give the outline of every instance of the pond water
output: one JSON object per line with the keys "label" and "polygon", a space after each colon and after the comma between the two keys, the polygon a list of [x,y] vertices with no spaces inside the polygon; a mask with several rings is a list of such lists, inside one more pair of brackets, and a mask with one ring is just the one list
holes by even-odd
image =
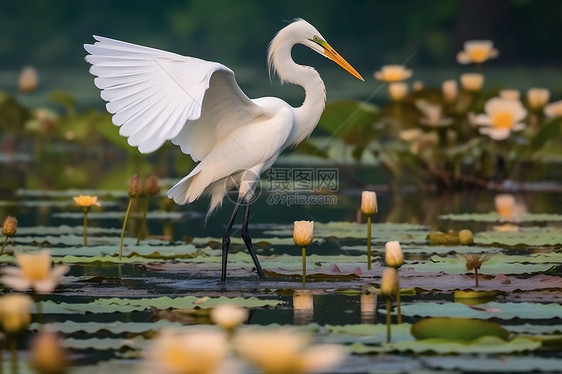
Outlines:
{"label": "pond water", "polygon": [[[208,201],[199,201],[189,206],[173,206],[165,201],[165,190],[151,199],[147,219],[147,237],[137,244],[136,234],[141,226],[141,201],[136,201],[126,232],[123,261],[117,258],[120,231],[128,202],[127,183],[135,170],[144,175],[169,173],[169,178],[160,178],[161,185],[171,185],[179,175],[172,156],[156,159],[127,161],[124,155],[63,153],[63,157],[46,155],[41,160],[11,155],[12,162],[2,162],[2,187],[1,216],[15,215],[19,221],[18,234],[11,239],[1,260],[4,267],[14,262],[12,254],[50,248],[55,262],[71,265],[65,281],[53,294],[40,296],[41,312],[34,311],[34,324],[19,342],[20,372],[26,372],[29,346],[41,319],[62,333],[62,344],[69,350],[74,372],[132,372],[141,365],[141,357],[155,332],[164,327],[211,325],[208,312],[218,301],[235,302],[252,310],[246,328],[271,329],[278,325],[297,326],[300,332],[311,335],[314,343],[337,343],[351,352],[340,366],[329,371],[340,373],[385,372],[558,372],[562,366],[561,342],[562,338],[561,216],[562,196],[557,182],[525,185],[526,191],[512,191],[520,216],[505,220],[495,210],[494,199],[501,192],[478,189],[455,192],[444,192],[404,186],[390,190],[381,171],[372,165],[295,164],[279,162],[276,166],[278,182],[283,170],[338,171],[332,190],[300,192],[302,199],[296,202],[294,189],[279,195],[268,176],[262,177],[260,197],[251,206],[250,231],[268,279],[259,282],[240,236],[240,224],[233,229],[228,281],[220,284],[220,240],[233,205],[227,198],[222,208],[204,223]],[[415,341],[408,329],[422,318],[439,316],[466,317],[497,322],[511,333],[508,341],[473,341],[456,346],[456,341]],[[403,324],[395,325],[392,343],[386,343],[385,298],[377,294],[384,266],[384,243],[393,240],[401,242],[406,259],[401,274]],[[306,286],[301,283],[300,250],[292,241],[292,223],[296,220],[315,220],[315,241],[307,249],[308,274]],[[366,224],[359,211],[361,190],[377,191],[379,209],[373,217],[373,270],[366,269]],[[433,245],[426,240],[428,232],[469,229],[475,234],[473,246],[455,244]],[[88,247],[82,245],[82,212],[71,199],[78,194],[98,195],[102,206],[90,211]],[[482,265],[478,289],[460,254],[484,253],[491,258]],[[456,290],[497,290],[492,299],[460,299],[453,296]],[[304,293],[310,300],[301,309],[297,296]],[[497,226],[510,228],[509,232],[493,231]],[[8,352],[4,350],[4,365],[9,365]],[[255,372],[251,366],[244,366],[243,372]]]}

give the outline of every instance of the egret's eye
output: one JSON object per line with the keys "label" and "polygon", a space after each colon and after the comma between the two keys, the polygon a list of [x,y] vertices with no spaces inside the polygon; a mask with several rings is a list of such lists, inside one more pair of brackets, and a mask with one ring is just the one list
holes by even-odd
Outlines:
{"label": "egret's eye", "polygon": [[318,43],[319,42],[321,41],[320,37],[319,37],[316,35],[313,36],[313,41]]}

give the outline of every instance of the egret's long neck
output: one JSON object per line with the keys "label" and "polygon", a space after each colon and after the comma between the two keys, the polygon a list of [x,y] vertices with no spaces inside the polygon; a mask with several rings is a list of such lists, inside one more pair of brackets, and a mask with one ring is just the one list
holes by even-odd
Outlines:
{"label": "egret's long neck", "polygon": [[292,60],[291,50],[294,43],[278,43],[276,46],[276,38],[272,42],[269,53],[269,63],[271,68],[276,71],[282,83],[287,82],[299,85],[303,87],[305,91],[305,99],[302,105],[298,108],[294,108],[295,118],[294,125],[286,145],[291,146],[296,145],[309,136],[316,126],[325,107],[326,97],[325,86],[318,72],[313,67],[299,65]]}

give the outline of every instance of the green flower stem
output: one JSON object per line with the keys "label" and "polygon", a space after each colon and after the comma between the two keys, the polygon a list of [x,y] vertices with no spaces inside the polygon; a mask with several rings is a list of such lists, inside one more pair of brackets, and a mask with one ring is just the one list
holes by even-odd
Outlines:
{"label": "green flower stem", "polygon": [[371,216],[370,214],[367,218],[367,269],[371,271]]}
{"label": "green flower stem", "polygon": [[479,281],[478,276],[479,278],[478,271],[478,270],[475,266],[474,270],[475,278],[475,287],[479,287]]}
{"label": "green flower stem", "polygon": [[4,242],[0,251],[0,256],[2,255],[6,246],[8,242],[9,237],[7,236],[5,236],[5,238]]}
{"label": "green flower stem", "polygon": [[150,201],[151,197],[149,195],[146,199],[145,209],[144,209],[141,221],[139,227],[137,235],[137,240],[136,244],[139,245],[141,240],[141,235],[143,234],[143,230],[146,228],[146,220],[148,209],[149,211]]}
{"label": "green flower stem", "polygon": [[306,283],[306,247],[302,247],[302,284],[305,285]]}
{"label": "green flower stem", "polygon": [[119,260],[123,259],[122,258],[122,251],[124,236],[126,226],[129,214],[131,209],[133,198],[130,198],[129,201],[124,220],[123,225],[120,241],[119,250]]}
{"label": "green flower stem", "polygon": [[17,342],[16,338],[13,334],[9,334],[9,343],[11,355],[10,354],[11,360],[11,372],[12,374],[16,374],[19,372],[18,365],[18,355]]}
{"label": "green flower stem", "polygon": [[386,317],[387,337],[387,343],[390,343],[391,341],[391,302],[390,298],[387,297],[386,300]]}
{"label": "green flower stem", "polygon": [[83,209],[84,215],[83,230],[83,234],[84,246],[87,246],[87,220],[88,208],[84,207]]}

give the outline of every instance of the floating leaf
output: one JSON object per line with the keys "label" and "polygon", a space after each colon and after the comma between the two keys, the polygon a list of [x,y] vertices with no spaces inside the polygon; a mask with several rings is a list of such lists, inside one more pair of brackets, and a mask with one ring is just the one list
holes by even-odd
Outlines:
{"label": "floating leaf", "polygon": [[245,298],[238,297],[234,298],[223,297],[213,298],[197,303],[200,298],[194,296],[190,296],[171,298],[166,296],[164,297],[133,299],[117,298],[97,299],[89,303],[57,303],[50,300],[49,301],[41,302],[44,313],[108,313],[119,312],[123,313],[135,311],[139,311],[152,308],[163,309],[174,308],[178,309],[211,308],[224,303],[230,303],[239,306],[250,308],[256,307],[275,306],[283,303],[282,301],[269,299],[270,300],[260,299],[255,297]]}
{"label": "floating leaf", "polygon": [[515,338],[508,342],[500,338],[493,336],[485,336],[468,342],[437,338],[412,341],[400,341],[394,342],[377,347],[367,346],[360,343],[356,343],[350,346],[351,353],[364,354],[398,351],[401,352],[412,352],[418,354],[426,353],[449,354],[506,354],[532,351],[541,347],[541,343],[525,338]]}
{"label": "floating leaf", "polygon": [[430,368],[438,370],[459,370],[463,372],[503,373],[517,373],[544,372],[551,373],[560,371],[560,358],[554,358],[536,357],[524,356],[522,357],[513,355],[509,356],[503,355],[499,357],[484,357],[480,356],[475,360],[473,356],[447,357],[424,357],[423,362]]}
{"label": "floating leaf", "polygon": [[[506,220],[496,212],[491,212],[489,213],[472,213],[452,214],[442,215],[438,217],[443,220],[466,221],[491,222],[500,222]],[[558,222],[562,221],[562,214],[532,213],[526,213],[516,218],[516,222]]]}
{"label": "floating leaf", "polygon": [[509,336],[509,332],[497,323],[484,320],[465,318],[434,317],[423,319],[413,324],[411,328],[411,334],[418,340],[439,338],[444,339],[470,341],[486,336],[494,336],[505,340]]}
{"label": "floating leaf", "polygon": [[[508,320],[516,318],[527,319],[542,319],[561,318],[562,314],[562,305],[553,303],[549,304],[529,303],[530,302],[516,303],[505,303],[491,302],[484,304],[478,305],[478,307],[470,306],[458,303],[449,303],[445,305],[440,303],[430,302],[419,302],[417,303],[402,305],[402,313],[404,316],[435,317],[459,317],[485,319],[495,318]],[[380,310],[381,313],[386,313],[386,310]]]}

